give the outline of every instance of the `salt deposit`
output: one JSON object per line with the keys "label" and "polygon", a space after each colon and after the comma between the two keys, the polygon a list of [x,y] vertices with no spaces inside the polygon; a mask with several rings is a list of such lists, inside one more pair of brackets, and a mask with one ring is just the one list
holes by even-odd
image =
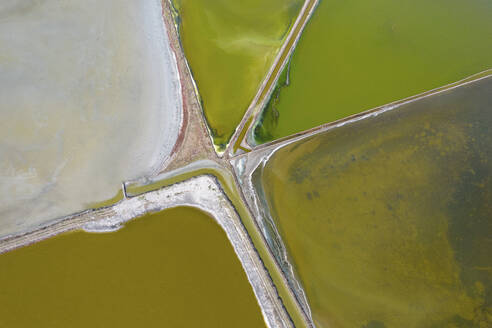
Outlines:
{"label": "salt deposit", "polygon": [[84,209],[92,203],[109,199],[117,193],[122,181],[158,173],[175,144],[182,120],[182,103],[176,60],[170,47],[162,18],[162,9],[159,0],[85,0],[2,0],[0,6],[0,146],[0,236],[20,232],[56,218]]}

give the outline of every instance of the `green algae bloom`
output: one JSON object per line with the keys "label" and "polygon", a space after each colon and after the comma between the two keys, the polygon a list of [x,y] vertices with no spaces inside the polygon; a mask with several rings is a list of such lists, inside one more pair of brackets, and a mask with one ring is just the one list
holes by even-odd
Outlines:
{"label": "green algae bloom", "polygon": [[303,2],[302,0],[255,0],[241,1],[219,0],[173,0],[179,15],[181,41],[199,91],[205,115],[216,146],[219,150],[223,150],[253,99],[265,75],[273,63],[275,57],[295,20]]}
{"label": "green algae bloom", "polygon": [[145,216],[129,223],[120,231],[102,234],[91,234],[83,232],[69,233],[0,255],[0,327],[135,327],[265,327],[260,310],[242,267],[224,232],[212,218],[197,209],[181,207]]}
{"label": "green algae bloom", "polygon": [[492,225],[492,76],[445,92],[402,105],[398,108],[312,136],[279,149],[266,164],[261,175],[263,190],[273,219],[285,246],[296,275],[304,289],[317,327],[343,328],[348,327],[372,328],[395,327],[492,327],[492,258],[490,254]]}
{"label": "green algae bloom", "polygon": [[448,84],[492,67],[492,2],[479,0],[424,1],[356,0],[322,0],[308,24],[291,59],[288,79],[281,78],[254,131],[255,143],[262,143],[289,135],[388,103]]}

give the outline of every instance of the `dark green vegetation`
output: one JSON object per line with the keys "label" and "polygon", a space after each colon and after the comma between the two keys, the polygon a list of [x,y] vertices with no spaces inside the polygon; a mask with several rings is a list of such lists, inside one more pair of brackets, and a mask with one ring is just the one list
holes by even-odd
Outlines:
{"label": "dark green vegetation", "polygon": [[255,141],[270,141],[276,139],[274,135],[279,122],[279,116],[278,107],[280,103],[280,98],[282,91],[285,87],[289,86],[290,82],[289,76],[290,74],[290,59],[288,63],[284,68],[280,75],[278,80],[266,105],[265,109],[260,117],[258,124],[255,126],[254,131]]}
{"label": "dark green vegetation", "polygon": [[264,192],[272,217],[285,244],[296,273],[306,293],[317,327],[343,328],[348,327],[374,328],[395,327],[470,327],[483,328],[492,326],[492,175],[492,76],[442,93],[418,100],[382,114],[327,131],[286,146],[278,150],[265,165],[261,178]]}
{"label": "dark green vegetation", "polygon": [[0,327],[215,327],[265,327],[260,310],[245,274],[224,232],[211,217],[196,209],[181,207],[146,216],[129,223],[120,231],[106,234],[70,233],[1,255],[0,260]]}
{"label": "dark green vegetation", "polygon": [[255,95],[265,75],[268,71],[303,3],[303,0],[250,0],[244,1],[216,0],[173,0],[180,17],[180,35],[184,50],[198,87],[204,110],[215,144],[219,150],[223,150]]}
{"label": "dark green vegetation", "polygon": [[[273,95],[255,131],[256,142],[261,143],[289,135],[375,107],[454,82],[470,75],[492,67],[492,2],[487,0],[439,0],[435,1],[413,0],[394,1],[390,0],[322,0],[308,24],[292,57],[290,72],[290,84]],[[278,88],[284,83],[285,78],[279,82]]]}

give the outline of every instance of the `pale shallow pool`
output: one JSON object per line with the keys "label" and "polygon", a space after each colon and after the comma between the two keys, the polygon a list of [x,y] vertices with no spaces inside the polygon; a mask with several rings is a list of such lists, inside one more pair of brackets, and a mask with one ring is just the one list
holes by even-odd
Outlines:
{"label": "pale shallow pool", "polygon": [[63,1],[24,1],[8,0],[0,3],[0,148],[0,236],[19,231],[58,217],[82,210],[92,203],[111,198],[117,193],[122,181],[157,173],[173,147],[181,124],[181,97],[176,64],[163,23],[161,3],[157,0]]}

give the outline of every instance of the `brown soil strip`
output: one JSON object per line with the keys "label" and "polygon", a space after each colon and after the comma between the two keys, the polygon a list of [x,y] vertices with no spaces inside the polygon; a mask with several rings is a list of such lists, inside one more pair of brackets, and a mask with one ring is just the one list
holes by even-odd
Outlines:
{"label": "brown soil strip", "polygon": [[176,57],[181,87],[183,110],[183,120],[177,141],[173,149],[171,156],[165,163],[161,172],[167,172],[186,165],[194,161],[205,159],[218,161],[205,121],[192,76],[180,42],[179,35],[174,22],[172,7],[170,0],[162,0],[163,16],[164,21],[168,35],[171,48]]}

